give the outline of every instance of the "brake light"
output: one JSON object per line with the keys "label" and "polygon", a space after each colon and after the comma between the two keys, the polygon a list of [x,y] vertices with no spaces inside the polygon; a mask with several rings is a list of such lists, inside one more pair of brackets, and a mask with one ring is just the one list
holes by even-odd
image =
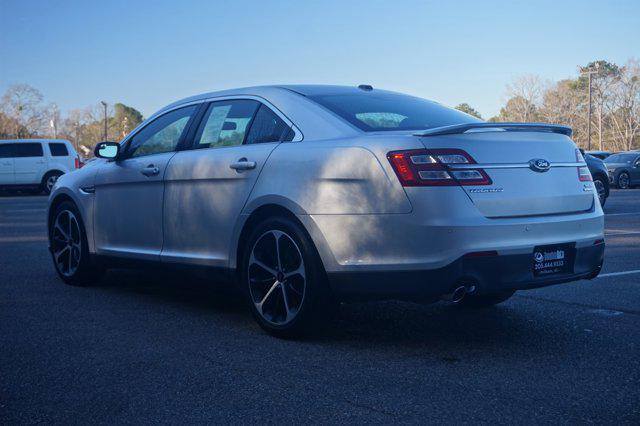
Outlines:
{"label": "brake light", "polygon": [[[589,182],[593,181],[592,177],[589,170],[587,166],[579,166],[577,169],[578,173],[579,181],[584,182]],[[585,163],[585,161],[584,157],[578,148],[575,150],[576,156],[576,161],[581,163]]]}
{"label": "brake light", "polygon": [[75,161],[75,168],[78,169],[81,167],[81,164],[78,156],[77,158],[76,156]]}
{"label": "brake light", "polygon": [[407,186],[446,186],[469,185],[491,185],[492,181],[482,168],[465,167],[477,163],[466,151],[458,149],[418,149],[420,150],[390,151],[387,156],[402,185]]}

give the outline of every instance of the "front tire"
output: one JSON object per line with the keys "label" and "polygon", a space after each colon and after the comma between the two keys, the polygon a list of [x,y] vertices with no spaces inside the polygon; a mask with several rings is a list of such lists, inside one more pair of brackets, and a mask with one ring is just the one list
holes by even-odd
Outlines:
{"label": "front tire", "polygon": [[102,270],[91,262],[85,229],[78,209],[72,202],[66,201],[56,207],[49,233],[50,248],[55,269],[62,280],[67,284],[79,286],[84,286],[98,279],[101,274]]}
{"label": "front tire", "polygon": [[503,302],[507,300],[515,294],[515,290],[510,290],[506,291],[488,294],[474,295],[467,295],[460,301],[455,304],[459,306],[465,308],[481,308],[493,306]]}
{"label": "front tire", "polygon": [[325,322],[331,311],[329,294],[326,276],[316,249],[303,227],[295,221],[283,216],[264,220],[255,227],[250,234],[240,265],[240,282],[253,317],[264,330],[277,337],[286,338],[300,337]]}
{"label": "front tire", "polygon": [[617,181],[617,187],[620,189],[628,189],[630,186],[630,180],[629,175],[627,172],[623,172],[619,174]]}

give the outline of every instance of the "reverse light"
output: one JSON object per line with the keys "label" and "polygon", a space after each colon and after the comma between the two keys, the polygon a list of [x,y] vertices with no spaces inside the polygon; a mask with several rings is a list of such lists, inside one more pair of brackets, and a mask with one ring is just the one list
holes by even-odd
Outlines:
{"label": "reverse light", "polygon": [[491,185],[492,181],[482,168],[460,168],[455,165],[466,165],[477,164],[475,160],[465,151],[458,149],[422,149],[418,150],[393,151],[386,155],[403,186],[446,186],[469,185]]}
{"label": "reverse light", "polygon": [[[593,181],[591,174],[587,166],[580,166],[577,168],[578,172],[579,181],[584,182],[589,182]],[[585,161],[584,157],[578,148],[575,150],[576,156],[576,161],[581,163],[585,163]]]}

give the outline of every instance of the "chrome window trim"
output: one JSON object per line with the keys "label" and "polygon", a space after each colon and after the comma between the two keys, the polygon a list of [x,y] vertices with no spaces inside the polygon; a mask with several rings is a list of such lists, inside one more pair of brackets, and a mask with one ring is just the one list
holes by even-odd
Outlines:
{"label": "chrome window trim", "polygon": [[[502,169],[525,168],[530,168],[529,163],[488,163],[486,164],[448,164],[449,167],[456,169],[476,169],[480,168],[485,169]],[[574,162],[557,162],[555,163],[550,163],[550,168],[557,167],[587,167],[586,163]]]}
{"label": "chrome window trim", "polygon": [[220,96],[215,96],[184,103],[158,112],[150,117],[139,125],[124,139],[120,143],[125,151],[127,149],[127,145],[133,137],[149,124],[158,118],[177,109],[194,105],[199,105],[212,102],[216,102],[228,100],[253,100],[261,103],[266,106],[289,126],[293,129],[295,135],[293,139],[286,142],[299,142],[304,139],[304,135],[296,125],[274,105],[266,99],[259,96],[251,95],[224,95]]}

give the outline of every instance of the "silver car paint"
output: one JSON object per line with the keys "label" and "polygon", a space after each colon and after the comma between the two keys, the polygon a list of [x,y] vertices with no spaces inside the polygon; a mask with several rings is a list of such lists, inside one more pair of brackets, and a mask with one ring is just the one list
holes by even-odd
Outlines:
{"label": "silver car paint", "polygon": [[[603,237],[603,213],[593,191],[582,191],[575,168],[565,167],[576,177],[562,176],[576,186],[581,213],[499,218],[489,218],[490,206],[502,201],[518,209],[532,188],[549,186],[550,180],[535,181],[543,175],[532,172],[517,182],[502,181],[504,193],[470,193],[461,187],[402,188],[385,156],[394,150],[455,146],[483,139],[494,140],[499,132],[481,132],[470,135],[421,138],[406,132],[363,133],[302,96],[279,87],[259,87],[205,94],[174,103],[155,114],[146,122],[171,109],[188,104],[228,98],[258,98],[296,128],[296,140],[291,142],[190,151],[163,154],[165,184],[153,179],[127,177],[126,168],[142,166],[155,155],[139,158],[142,163],[130,166],[102,160],[61,178],[52,192],[50,201],[63,194],[71,197],[79,206],[88,234],[90,251],[126,257],[159,257],[164,261],[237,267],[236,250],[244,223],[257,208],[271,204],[282,206],[297,216],[312,237],[327,271],[404,270],[438,268],[471,251],[496,250],[503,254],[530,252],[535,245],[571,241],[581,247]],[[518,163],[550,153],[552,162],[576,164],[568,147],[570,140],[542,140],[552,135],[523,132],[518,135],[529,146]],[[501,145],[499,149],[473,150],[472,154],[479,163],[513,162]],[[257,168],[240,173],[229,169],[229,164],[242,157],[257,163]],[[107,190],[104,198],[99,194],[113,184],[113,191],[122,183],[122,194]],[[86,193],[79,188],[95,185],[96,194]],[[541,152],[537,142],[546,143],[549,148]],[[565,173],[561,169],[552,167],[551,173]],[[163,188],[164,198],[159,201],[159,188]],[[583,209],[586,195],[590,209]],[[519,200],[511,204],[509,196]]]}

